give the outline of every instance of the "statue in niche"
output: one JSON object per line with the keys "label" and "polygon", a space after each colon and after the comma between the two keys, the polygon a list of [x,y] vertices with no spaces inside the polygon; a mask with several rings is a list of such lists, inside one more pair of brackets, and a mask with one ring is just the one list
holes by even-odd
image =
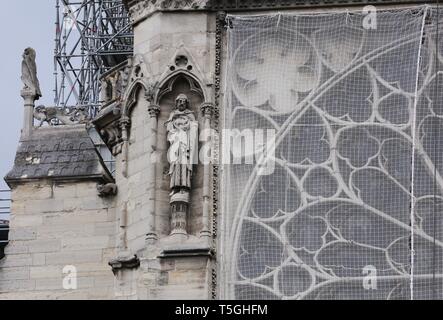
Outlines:
{"label": "statue in niche", "polygon": [[22,56],[23,57],[22,64],[22,72],[21,79],[24,85],[24,89],[23,90],[31,92],[35,97],[36,101],[42,96],[40,88],[39,81],[37,77],[36,54],[35,50],[31,48],[26,48]]}
{"label": "statue in niche", "polygon": [[189,204],[190,198],[191,180],[193,172],[193,165],[198,163],[198,123],[193,113],[190,109],[190,105],[188,97],[181,93],[177,98],[175,104],[175,108],[166,122],[167,136],[170,146],[168,150],[168,161],[170,165],[169,173],[170,179],[172,218],[172,234],[186,234],[186,215]]}
{"label": "statue in niche", "polygon": [[177,97],[175,109],[171,114],[166,124],[168,136],[167,136],[170,146],[168,153],[168,159],[170,166],[169,175],[171,179],[170,184],[171,192],[171,196],[184,190],[189,191],[191,187],[191,180],[193,169],[193,165],[197,163],[198,131],[198,123],[193,113],[189,108],[189,101],[186,95],[182,94]]}

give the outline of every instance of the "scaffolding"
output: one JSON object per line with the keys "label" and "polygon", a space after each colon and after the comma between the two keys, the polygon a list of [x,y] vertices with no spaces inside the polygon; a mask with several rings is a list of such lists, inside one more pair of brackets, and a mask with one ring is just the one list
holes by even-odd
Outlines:
{"label": "scaffolding", "polygon": [[56,107],[65,108],[78,107],[87,108],[91,117],[95,115],[100,104],[100,76],[115,66],[126,60],[133,51],[133,34],[128,14],[121,0],[56,0],[56,32],[54,58],[54,76],[55,80],[54,103]]}

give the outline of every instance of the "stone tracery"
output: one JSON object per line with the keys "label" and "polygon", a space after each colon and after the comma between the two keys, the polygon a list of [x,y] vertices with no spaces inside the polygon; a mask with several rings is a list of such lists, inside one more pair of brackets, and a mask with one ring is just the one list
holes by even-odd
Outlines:
{"label": "stone tracery", "polygon": [[[433,144],[440,148],[433,127],[439,123],[425,102],[414,105],[416,71],[409,67],[401,68],[403,61],[389,67],[396,72],[387,73],[385,66],[402,52],[410,62],[418,59],[423,15],[416,19],[408,17],[414,27],[399,40],[375,41],[381,35],[355,31],[359,22],[358,17],[346,27],[340,26],[341,33],[350,34],[351,44],[338,46],[349,49],[346,54],[332,48],[339,45],[317,40],[320,35],[330,41],[338,40],[329,31],[321,28],[321,17],[305,17],[306,26],[296,21],[296,17],[282,15],[257,18],[230,17],[233,27],[229,32],[233,68],[229,75],[227,117],[232,127],[243,129],[253,122],[260,128],[272,128],[278,132],[275,160],[277,167],[271,176],[259,176],[256,168],[252,170],[240,167],[230,168],[229,184],[234,188],[227,193],[228,210],[235,213],[224,241],[235,238],[227,247],[232,249],[226,288],[227,296],[242,299],[255,299],[262,296],[277,299],[368,297],[385,299],[410,298],[409,285],[412,280],[416,286],[415,296],[427,296],[427,290],[419,279],[433,277],[432,272],[419,265],[418,257],[411,261],[411,238],[415,240],[417,254],[426,256],[434,238],[419,223],[411,230],[411,206],[422,208],[427,205],[429,218],[429,197],[441,198],[441,185],[437,169],[438,192],[435,196],[432,191],[434,166],[440,166]],[[309,60],[311,75],[305,79],[305,90],[299,95],[290,75],[284,76],[285,82],[271,75],[283,73],[279,65],[286,65],[285,72],[297,75],[296,66]],[[361,284],[363,269],[369,265],[375,266],[381,279],[377,291],[366,291]],[[433,77],[429,65],[423,65],[420,73],[429,77],[419,79],[418,101],[429,101],[428,90]],[[299,38],[306,42],[294,51],[289,44]],[[275,37],[265,37],[260,29],[273,29]],[[275,79],[266,85],[266,91],[260,85],[268,76]],[[441,254],[443,244],[437,238],[437,255]],[[286,97],[282,103],[272,98],[276,94]],[[435,53],[426,51],[431,62]],[[284,82],[292,84],[291,88],[280,85]],[[311,25],[317,18],[316,28]],[[379,21],[385,17],[379,13]],[[287,56],[296,57],[286,61]],[[257,32],[251,35],[253,27]]]}

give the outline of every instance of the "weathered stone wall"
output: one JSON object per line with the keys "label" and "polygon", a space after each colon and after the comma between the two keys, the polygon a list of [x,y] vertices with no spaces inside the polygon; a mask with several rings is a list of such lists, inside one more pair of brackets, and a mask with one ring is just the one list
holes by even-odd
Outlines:
{"label": "weathered stone wall", "polygon": [[[0,263],[0,299],[112,299],[114,295],[114,277],[108,262],[114,255],[116,228],[116,220],[114,207],[112,201],[97,197],[96,182],[65,182],[40,181],[19,185],[13,188],[12,197],[10,242],[6,249],[6,257]],[[63,268],[69,264],[77,269],[78,290],[63,290]]]}
{"label": "weathered stone wall", "polygon": [[142,54],[149,65],[152,76],[158,79],[173,64],[176,52],[182,45],[187,49],[203,72],[210,79],[214,68],[215,28],[215,14],[206,12],[158,12],[138,24],[134,28],[134,54]]}
{"label": "weathered stone wall", "polygon": [[209,290],[210,281],[209,280],[210,260],[205,256],[199,257],[179,257],[159,259],[142,259],[138,282],[138,299],[163,300],[169,300],[173,299],[182,300],[205,300],[210,299]]}
{"label": "weathered stone wall", "polygon": [[126,227],[128,247],[130,251],[136,253],[145,247],[145,241],[148,228],[146,218],[150,202],[148,195],[152,185],[148,184],[151,178],[149,168],[152,164],[150,160],[150,132],[149,117],[147,109],[148,104],[143,97],[143,92],[140,90],[136,105],[132,108],[128,151],[127,178],[123,174],[122,153],[117,157],[116,180],[119,188],[119,192],[117,196],[118,210],[123,210],[124,203],[127,202],[127,215]]}

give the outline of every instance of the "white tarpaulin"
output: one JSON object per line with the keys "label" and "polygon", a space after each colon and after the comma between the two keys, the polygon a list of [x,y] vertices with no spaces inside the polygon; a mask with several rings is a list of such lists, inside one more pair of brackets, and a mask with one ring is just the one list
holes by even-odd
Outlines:
{"label": "white tarpaulin", "polygon": [[364,13],[278,14],[254,16],[229,16],[227,71],[226,76],[225,129],[273,129],[276,133],[275,156],[266,159],[275,163],[274,172],[266,175],[260,174],[257,163],[226,165],[224,169],[223,198],[222,266],[223,270],[222,298],[232,299],[443,299],[443,76],[443,34],[437,42],[437,12],[428,6],[406,9],[377,12],[375,29],[367,27]]}

